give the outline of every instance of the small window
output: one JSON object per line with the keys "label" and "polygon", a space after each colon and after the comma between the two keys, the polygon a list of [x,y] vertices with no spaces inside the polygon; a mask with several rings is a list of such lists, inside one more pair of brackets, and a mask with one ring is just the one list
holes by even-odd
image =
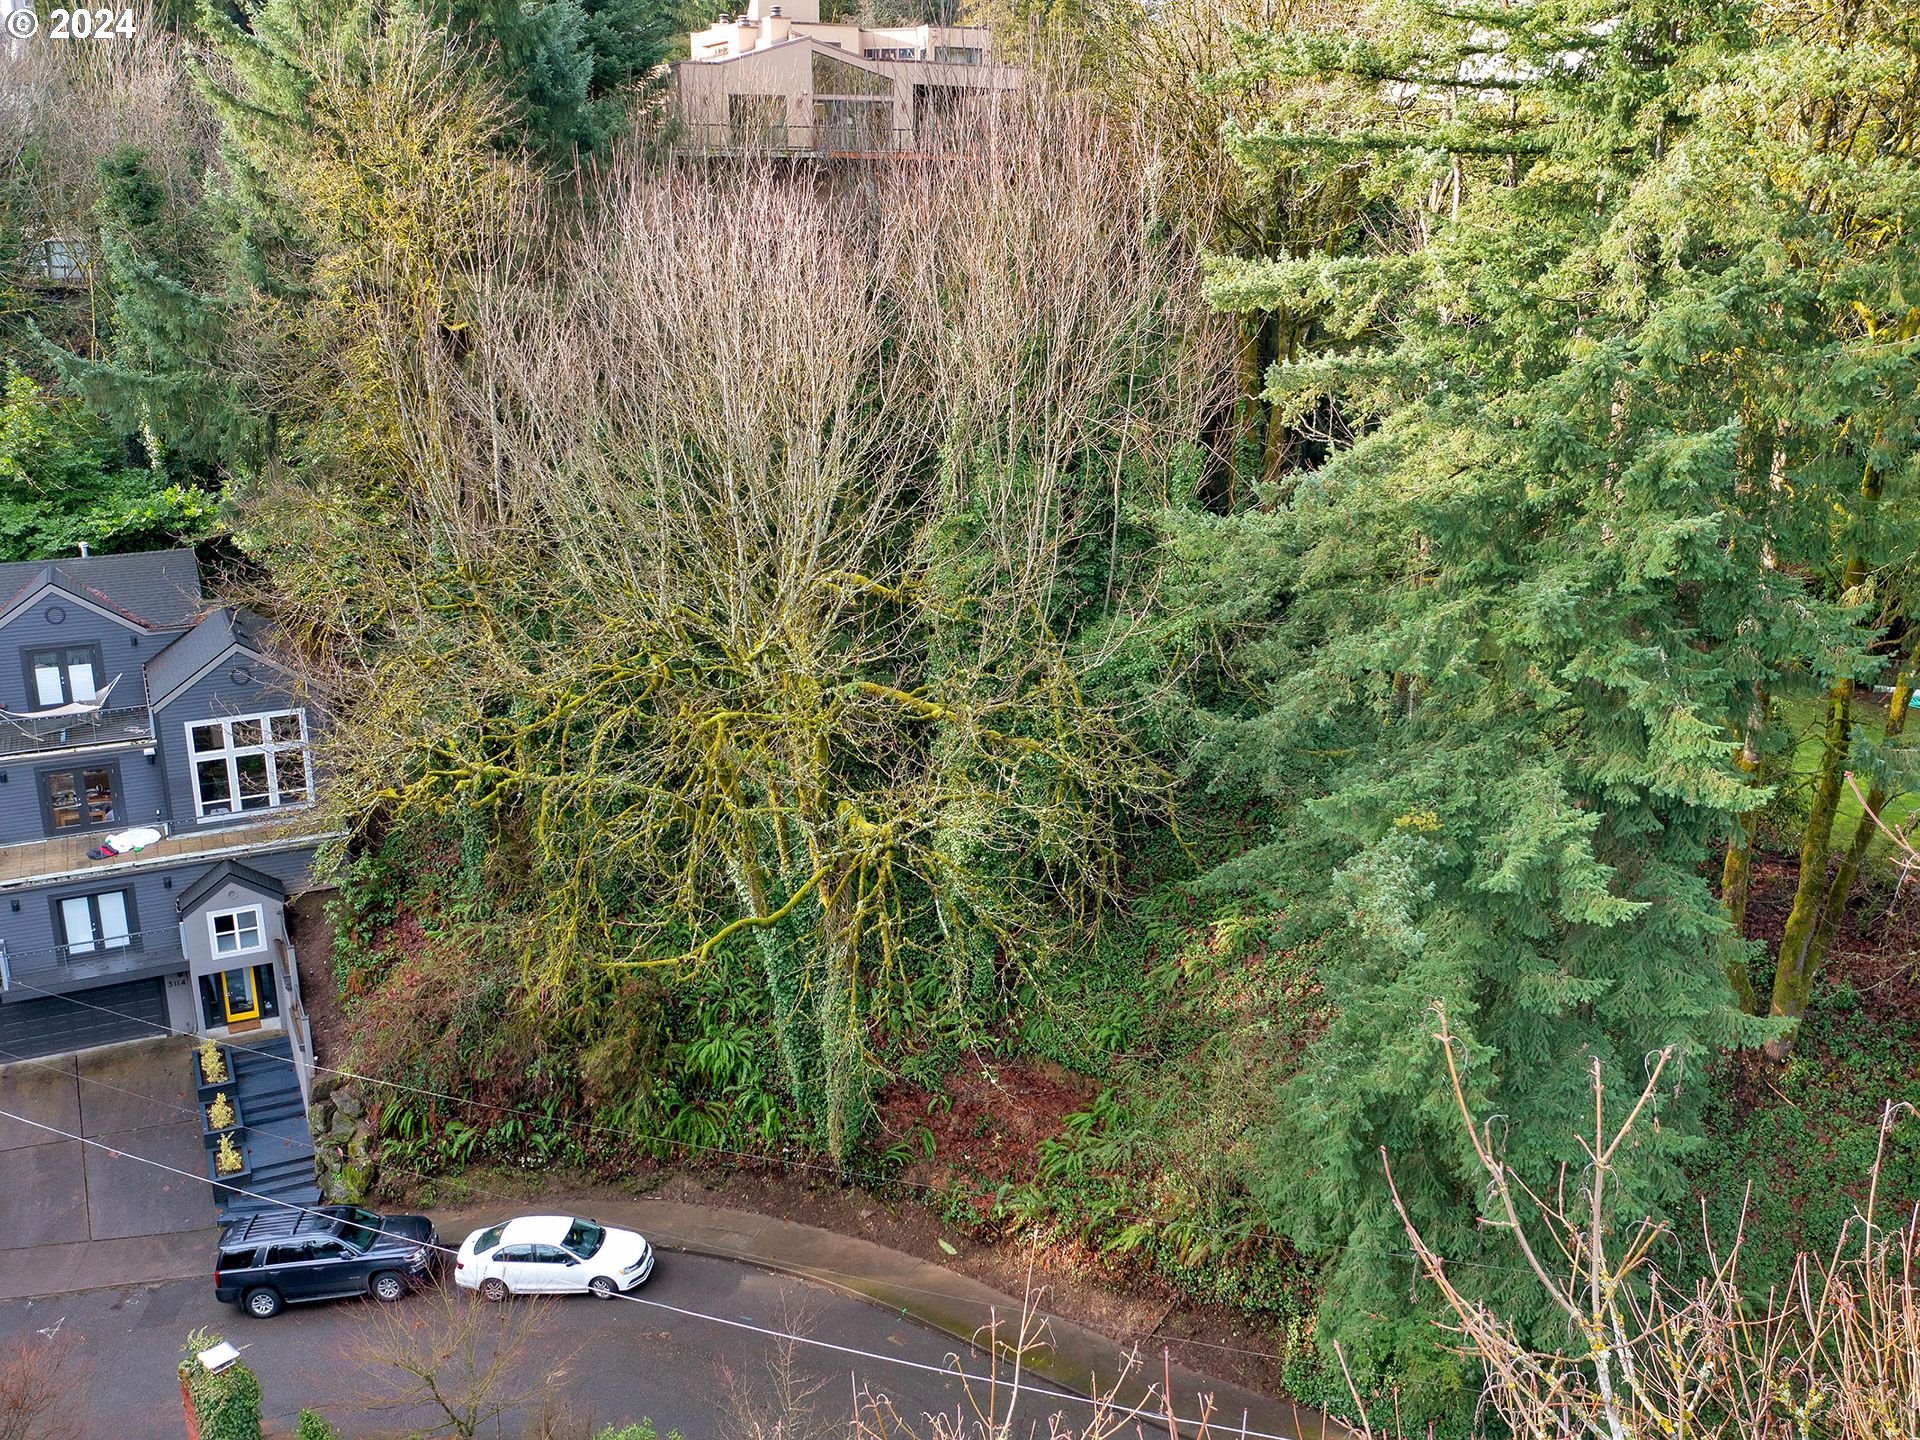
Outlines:
{"label": "small window", "polygon": [[310,1252],[309,1243],[302,1241],[292,1241],[268,1246],[265,1263],[269,1266],[304,1263],[308,1260]]}
{"label": "small window", "polygon": [[40,243],[35,257],[40,274],[47,280],[64,284],[79,283],[86,275],[88,259],[85,241],[75,237],[52,237]]}
{"label": "small window", "polygon": [[217,1268],[221,1270],[248,1269],[253,1268],[256,1257],[256,1250],[253,1246],[242,1249],[222,1249],[218,1254]]}
{"label": "small window", "polygon": [[525,1262],[532,1259],[535,1247],[528,1245],[513,1245],[502,1248],[494,1258],[501,1262]]}
{"label": "small window", "polygon": [[261,907],[254,906],[238,910],[212,913],[209,917],[214,954],[222,956],[259,950],[264,947]]}

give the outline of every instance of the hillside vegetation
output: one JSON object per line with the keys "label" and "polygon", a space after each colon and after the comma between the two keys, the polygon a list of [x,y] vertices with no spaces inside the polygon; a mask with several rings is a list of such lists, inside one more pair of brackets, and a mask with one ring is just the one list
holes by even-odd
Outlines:
{"label": "hillside vegetation", "polygon": [[[133,47],[32,51],[0,120],[1,558],[192,541],[266,615],[326,723],[345,1064],[470,1101],[383,1105],[389,1175],[410,1184],[472,1164],[785,1163],[910,1194],[983,1231],[1044,1237],[1248,1310],[1300,1399],[1467,1434],[1508,1352],[1567,1344],[1567,1309],[1514,1254],[1514,1239],[1661,1222],[1749,1226],[1752,1294],[1843,1233],[1876,1173],[1883,1214],[1920,1202],[1911,1135],[1881,1141],[1885,1101],[1917,1102],[1910,820],[1920,499],[1920,34],[1904,6],[1867,0],[1567,1],[1483,10],[1399,1],[1199,0],[994,15],[1037,36],[1028,85],[980,114],[966,154],[871,167],[679,156],[655,65],[686,18],[655,5],[435,7],[254,0],[151,22]],[[1520,1224],[1500,1207],[1512,1175],[1558,1198]],[[1595,1161],[1596,1118],[1639,1106],[1618,1149]],[[80,241],[86,276],[54,283],[45,245]]]}

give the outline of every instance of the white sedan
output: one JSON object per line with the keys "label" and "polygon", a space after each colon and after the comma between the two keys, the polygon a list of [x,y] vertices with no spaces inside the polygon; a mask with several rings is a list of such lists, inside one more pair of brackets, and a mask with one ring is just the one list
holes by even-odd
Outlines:
{"label": "white sedan", "polygon": [[643,1283],[654,1270],[654,1250],[640,1234],[565,1215],[519,1217],[470,1234],[460,1246],[454,1267],[457,1285],[478,1290],[484,1299],[499,1301],[511,1294],[589,1293],[605,1299]]}

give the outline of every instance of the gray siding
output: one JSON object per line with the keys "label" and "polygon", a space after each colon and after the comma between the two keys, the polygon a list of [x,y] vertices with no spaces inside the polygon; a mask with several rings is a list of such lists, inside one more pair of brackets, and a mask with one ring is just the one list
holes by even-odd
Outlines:
{"label": "gray siding", "polygon": [[[8,894],[0,911],[0,937],[6,941],[12,979],[45,988],[65,988],[70,975],[55,948],[60,944],[54,916],[56,901],[64,897],[116,890],[131,891],[133,913],[129,921],[139,934],[138,948],[127,952],[97,952],[87,959],[138,968],[167,961],[182,962],[172,891],[164,883],[170,876],[178,888],[182,874],[195,874],[205,866],[196,866],[184,872],[164,871],[103,872],[99,877]],[[15,900],[21,905],[17,914],[10,907]]]}
{"label": "gray siding", "polygon": [[[181,947],[194,977],[241,966],[272,962],[287,939],[283,902],[237,879],[229,879],[180,917]],[[208,918],[213,913],[257,906],[261,914],[261,946],[255,951],[227,956],[214,955]]]}
{"label": "gray siding", "polygon": [[[143,633],[130,623],[107,618],[57,590],[45,591],[33,604],[0,629],[0,708],[18,711],[36,708],[36,700],[29,691],[23,653],[55,645],[98,644],[103,668],[98,683],[103,685],[117,674],[122,677],[108,703],[114,709],[145,705],[144,664],[175,638],[177,632]],[[58,624],[48,618],[49,612],[65,614]]]}
{"label": "gray siding", "polygon": [[[0,938],[7,945],[9,968],[14,979],[44,989],[67,989],[75,982],[56,950],[59,940],[54,914],[56,901],[63,897],[122,889],[132,891],[133,924],[140,934],[139,949],[128,952],[98,952],[90,959],[109,960],[128,969],[185,968],[180,916],[174,901],[216,862],[197,860],[177,866],[126,871],[103,870],[97,877],[0,895]],[[244,856],[244,864],[278,879],[292,893],[307,886],[313,847]],[[201,905],[202,915],[211,902]]]}
{"label": "gray siding", "polygon": [[[0,770],[8,777],[0,789],[0,845],[36,841],[52,834],[84,833],[98,837],[139,824],[162,827],[167,818],[167,797],[157,757],[150,763],[142,746],[79,752],[49,752],[0,758]],[[83,769],[104,764],[112,765],[119,773],[120,789],[114,824],[85,832],[49,830],[45,823],[42,777],[45,772]]]}
{"label": "gray siding", "polygon": [[[196,820],[187,738],[188,726],[203,720],[306,708],[295,700],[287,675],[279,666],[232,648],[205,675],[154,712],[154,737],[174,828],[181,833],[256,820],[271,812],[255,811],[232,816]],[[309,740],[314,737],[314,723],[308,717]],[[244,673],[248,678],[236,681],[235,673]],[[316,781],[310,770],[310,790]]]}

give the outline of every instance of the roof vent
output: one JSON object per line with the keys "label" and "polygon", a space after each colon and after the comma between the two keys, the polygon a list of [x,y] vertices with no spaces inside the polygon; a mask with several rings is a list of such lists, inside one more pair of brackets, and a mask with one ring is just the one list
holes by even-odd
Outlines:
{"label": "roof vent", "polygon": [[88,542],[84,541],[78,542],[78,549],[80,558],[89,558],[89,549]]}

